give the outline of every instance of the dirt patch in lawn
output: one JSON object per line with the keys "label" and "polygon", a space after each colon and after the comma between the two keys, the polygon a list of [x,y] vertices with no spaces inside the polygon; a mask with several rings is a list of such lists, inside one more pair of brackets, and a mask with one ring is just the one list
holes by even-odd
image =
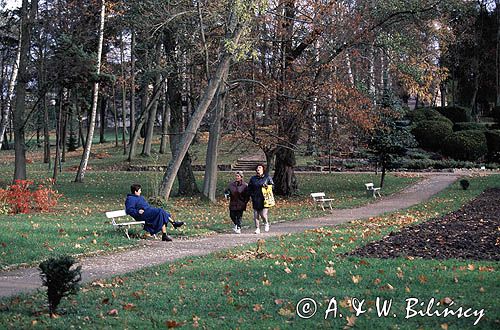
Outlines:
{"label": "dirt patch in lawn", "polygon": [[433,219],[414,226],[404,227],[400,232],[392,232],[382,240],[370,243],[348,254],[350,255],[380,258],[394,258],[404,256],[418,257],[426,259],[446,259],[451,258],[481,260],[500,260],[500,188],[493,188],[485,191],[475,199],[458,210],[442,217]]}

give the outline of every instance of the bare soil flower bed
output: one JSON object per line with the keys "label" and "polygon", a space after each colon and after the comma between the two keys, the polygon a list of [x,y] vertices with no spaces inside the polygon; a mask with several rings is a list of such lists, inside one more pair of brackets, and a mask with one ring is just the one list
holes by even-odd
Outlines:
{"label": "bare soil flower bed", "polygon": [[446,259],[450,258],[480,260],[500,260],[500,188],[493,188],[485,191],[475,199],[458,210],[439,218],[432,219],[417,225],[405,227],[399,232],[392,232],[382,240],[370,243],[348,254],[350,255],[380,258],[394,258],[403,256],[430,259]]}

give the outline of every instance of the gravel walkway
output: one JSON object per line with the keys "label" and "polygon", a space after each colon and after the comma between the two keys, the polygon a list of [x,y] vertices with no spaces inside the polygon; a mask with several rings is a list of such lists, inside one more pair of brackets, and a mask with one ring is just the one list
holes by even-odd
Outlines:
{"label": "gravel walkway", "polygon": [[[330,226],[355,220],[372,217],[406,208],[422,202],[444,189],[460,177],[460,173],[431,173],[419,182],[394,195],[381,198],[369,205],[351,209],[343,209],[335,210],[323,217],[297,221],[272,224],[272,210],[271,214],[271,229],[269,233],[254,234],[252,229],[243,230],[242,234],[221,234],[208,237],[177,240],[169,243],[158,241],[145,241],[144,246],[137,249],[116,253],[111,255],[90,257],[79,260],[82,270],[83,282],[89,282],[101,278],[105,278],[134,271],[146,267],[173,261],[188,256],[201,256],[220,250],[255,242],[260,238],[266,238],[291,233],[295,233],[323,226]],[[42,287],[38,268],[34,267],[6,272],[0,272],[0,297],[6,297],[25,292],[29,292]]]}

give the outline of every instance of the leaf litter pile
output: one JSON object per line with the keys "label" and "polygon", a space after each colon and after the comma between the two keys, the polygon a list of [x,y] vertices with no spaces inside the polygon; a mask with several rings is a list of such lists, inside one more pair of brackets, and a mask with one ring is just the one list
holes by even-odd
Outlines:
{"label": "leaf litter pile", "polygon": [[475,199],[458,210],[442,217],[433,219],[416,225],[405,227],[400,232],[392,232],[381,240],[371,243],[353,251],[349,255],[380,258],[394,258],[403,256],[410,257],[417,257],[425,259],[445,259],[450,258],[480,260],[500,260],[500,188],[492,188],[485,191]]}

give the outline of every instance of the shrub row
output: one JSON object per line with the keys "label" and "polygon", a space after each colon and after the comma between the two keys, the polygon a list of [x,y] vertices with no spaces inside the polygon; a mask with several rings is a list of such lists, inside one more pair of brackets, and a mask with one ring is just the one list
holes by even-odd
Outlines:
{"label": "shrub row", "polygon": [[484,131],[488,130],[488,127],[486,123],[466,122],[458,122],[453,125],[453,129],[454,131],[473,130],[479,130]]}
{"label": "shrub row", "polygon": [[408,118],[414,123],[425,120],[443,120],[444,117],[453,123],[464,122],[470,122],[472,118],[471,115],[471,109],[469,108],[454,106],[450,106],[446,107],[432,107],[418,108],[408,114]]}
{"label": "shrub row", "polygon": [[487,124],[468,122],[471,118],[470,109],[461,107],[445,107],[441,108],[418,108],[408,114],[408,118],[412,121],[412,132],[420,147],[434,151],[441,151],[443,155],[460,160],[474,161],[485,156],[491,161],[497,161],[500,156],[500,134],[496,131],[488,130]]}
{"label": "shrub row", "polygon": [[407,114],[408,119],[414,124],[416,124],[422,121],[430,120],[433,121],[443,121],[448,122],[453,125],[452,121],[447,118],[434,108],[417,108]]}
{"label": "shrub row", "polygon": [[479,130],[466,130],[464,131],[460,131],[454,132],[444,138],[443,143],[442,151],[444,155],[460,160],[466,160],[473,161],[485,156],[488,152],[487,141],[484,132]]}
{"label": "shrub row", "polygon": [[[463,161],[450,159],[442,160],[420,159],[402,159],[396,162],[400,169],[405,169],[410,170],[414,170],[437,169],[435,170],[454,168],[465,168],[469,169],[477,167],[478,165],[472,162],[468,161]],[[488,169],[496,169],[500,168],[500,164],[496,163],[491,163],[484,166]]]}

